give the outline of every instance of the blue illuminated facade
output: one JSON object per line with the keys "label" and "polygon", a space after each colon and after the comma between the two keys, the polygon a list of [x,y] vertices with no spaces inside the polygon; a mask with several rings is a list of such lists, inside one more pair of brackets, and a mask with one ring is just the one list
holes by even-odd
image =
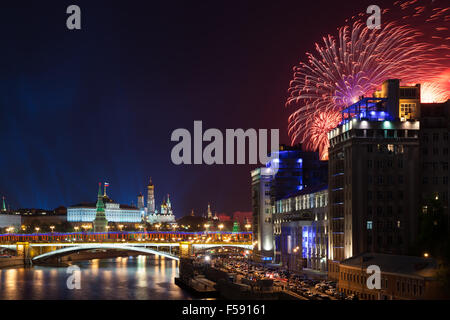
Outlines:
{"label": "blue illuminated facade", "polygon": [[275,211],[274,215],[274,235],[276,248],[275,261],[294,271],[299,271],[304,268],[307,268],[324,272],[327,271],[328,247],[328,193],[326,184],[318,187],[305,189],[294,194],[276,201],[274,207]]}

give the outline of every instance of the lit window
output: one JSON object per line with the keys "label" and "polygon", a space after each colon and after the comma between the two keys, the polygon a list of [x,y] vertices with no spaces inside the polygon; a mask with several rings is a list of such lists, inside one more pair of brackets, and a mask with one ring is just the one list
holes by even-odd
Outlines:
{"label": "lit window", "polygon": [[373,222],[371,221],[367,221],[367,228],[368,230],[372,230],[372,228]]}

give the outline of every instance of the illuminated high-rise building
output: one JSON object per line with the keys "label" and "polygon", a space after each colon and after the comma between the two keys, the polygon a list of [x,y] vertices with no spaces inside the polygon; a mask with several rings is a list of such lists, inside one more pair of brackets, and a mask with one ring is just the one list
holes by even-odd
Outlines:
{"label": "illuminated high-rise building", "polygon": [[271,195],[270,193],[272,177],[273,174],[272,169],[263,167],[251,171],[252,187],[252,208],[253,214],[252,216],[253,220],[252,224],[253,228],[253,238],[256,242],[253,252],[253,258],[258,261],[266,258],[272,258],[274,253],[274,243],[272,219],[272,214]]}
{"label": "illuminated high-rise building", "polygon": [[328,183],[330,227],[329,244],[329,277],[335,279],[339,276],[339,262],[364,252],[372,252],[394,254],[407,254],[409,247],[414,243],[417,233],[417,220],[420,194],[419,183],[420,172],[419,135],[420,124],[417,117],[420,113],[420,86],[410,87],[399,87],[399,80],[388,80],[383,85],[382,90],[373,97],[362,98],[357,102],[342,111],[342,121],[339,126],[329,132],[329,179]]}

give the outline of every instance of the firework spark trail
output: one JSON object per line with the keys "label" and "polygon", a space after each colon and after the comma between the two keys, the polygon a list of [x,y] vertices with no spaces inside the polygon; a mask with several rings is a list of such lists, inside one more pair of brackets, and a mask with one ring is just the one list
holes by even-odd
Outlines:
{"label": "firework spark trail", "polygon": [[[359,20],[355,20],[352,25],[339,28],[337,38],[330,35],[323,38],[323,43],[315,45],[315,54],[307,53],[307,62],[302,62],[293,69],[294,75],[288,91],[289,95],[285,106],[298,108],[289,117],[288,132],[292,143],[301,142],[306,150],[319,151],[321,159],[326,160],[328,144],[327,132],[338,125],[341,119],[340,110],[354,102],[362,95],[369,95],[388,78],[399,78],[405,83],[430,82],[436,81],[448,64],[444,60],[450,47],[441,41],[438,45],[418,40],[424,38],[424,32],[411,26],[394,22],[384,23],[381,30],[370,30]],[[416,5],[414,10],[424,22],[431,11]],[[404,3],[398,2],[406,12],[419,0],[414,0]],[[431,13],[443,15],[448,9],[436,8]],[[433,24],[432,29],[440,28]],[[448,29],[438,29],[444,31],[448,33]]]}
{"label": "firework spark trail", "polygon": [[450,97],[450,92],[444,88],[443,87],[440,83],[432,83],[426,82],[421,84],[421,102],[424,103],[439,103],[447,101]]}

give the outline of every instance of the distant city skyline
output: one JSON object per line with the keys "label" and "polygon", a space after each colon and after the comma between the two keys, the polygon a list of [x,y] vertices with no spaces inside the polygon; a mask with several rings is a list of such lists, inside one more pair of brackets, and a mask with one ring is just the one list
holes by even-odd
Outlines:
{"label": "distant city skyline", "polygon": [[327,3],[325,12],[322,3],[290,1],[279,3],[247,2],[231,6],[219,2],[181,3],[175,6],[164,2],[140,2],[123,10],[123,4],[99,1],[79,3],[83,19],[81,30],[68,30],[66,26],[66,3],[29,3],[25,8],[16,3],[5,3],[0,17],[5,27],[0,32],[6,46],[2,53],[3,61],[7,61],[0,77],[0,195],[4,195],[12,208],[22,207],[53,208],[94,199],[98,181],[109,181],[111,198],[121,203],[131,203],[139,192],[144,192],[149,175],[157,182],[156,197],[158,203],[166,193],[172,194],[174,211],[178,216],[201,211],[207,202],[212,202],[219,212],[251,211],[250,172],[255,166],[245,165],[223,166],[176,166],[171,162],[170,153],[173,146],[169,137],[175,128],[190,128],[194,120],[201,120],[206,128],[280,129],[280,143],[289,143],[286,127],[290,110],[283,108],[292,74],[292,68],[322,35],[339,26],[352,14],[364,10],[372,3],[367,0],[360,3]]}

